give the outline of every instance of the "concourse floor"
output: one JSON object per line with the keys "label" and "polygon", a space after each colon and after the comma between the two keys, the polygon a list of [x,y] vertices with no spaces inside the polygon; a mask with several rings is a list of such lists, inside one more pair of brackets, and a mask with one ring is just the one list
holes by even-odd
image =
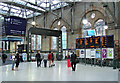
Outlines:
{"label": "concourse floor", "polygon": [[20,63],[19,70],[17,71],[12,71],[11,69],[11,65],[0,66],[0,70],[1,70],[0,74],[2,75],[0,78],[1,81],[118,81],[118,70],[113,70],[113,68],[111,67],[100,67],[96,66],[96,67],[88,65],[85,66],[84,64],[77,64],[77,66],[76,71],[71,71],[71,68],[68,68],[67,65],[66,61],[56,61],[55,64],[57,65],[51,68],[47,67],[48,68],[44,68],[42,64],[42,67],[37,68],[36,66],[36,62],[32,62]]}

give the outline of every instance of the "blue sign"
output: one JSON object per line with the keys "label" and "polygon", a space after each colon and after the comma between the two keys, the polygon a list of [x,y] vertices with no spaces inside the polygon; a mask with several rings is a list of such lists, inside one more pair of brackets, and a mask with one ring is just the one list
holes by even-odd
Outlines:
{"label": "blue sign", "polygon": [[27,20],[23,18],[12,16],[8,17],[5,17],[4,20],[5,31],[6,35],[19,36],[25,36],[27,23]]}

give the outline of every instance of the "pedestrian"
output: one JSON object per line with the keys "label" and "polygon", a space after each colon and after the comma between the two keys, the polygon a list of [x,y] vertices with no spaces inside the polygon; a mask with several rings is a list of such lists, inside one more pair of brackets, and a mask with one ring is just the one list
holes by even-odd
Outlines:
{"label": "pedestrian", "polygon": [[68,51],[67,58],[67,67],[71,67],[70,56]]}
{"label": "pedestrian", "polygon": [[47,67],[47,62],[48,56],[46,52],[45,52],[44,56],[43,60],[44,58],[43,62],[44,60],[44,67]]}
{"label": "pedestrian", "polygon": [[37,67],[41,67],[41,63],[42,59],[41,58],[40,51],[38,51],[38,53],[36,55],[37,63]]}
{"label": "pedestrian", "polygon": [[12,59],[12,70],[14,70],[15,62],[15,56],[13,54]]}
{"label": "pedestrian", "polygon": [[18,68],[20,61],[20,56],[18,52],[15,57],[16,68],[15,68],[18,72]]}
{"label": "pedestrian", "polygon": [[52,66],[55,66],[54,61],[54,55],[52,51],[51,55],[52,53]]}
{"label": "pedestrian", "polygon": [[48,57],[49,63],[49,67],[52,67],[52,63],[51,65],[52,59],[52,53],[50,51]]}
{"label": "pedestrian", "polygon": [[71,59],[72,71],[75,71],[76,65],[76,61],[77,55],[73,52],[71,56]]}
{"label": "pedestrian", "polygon": [[2,59],[3,63],[5,63],[7,58],[7,56],[3,51],[2,55]]}

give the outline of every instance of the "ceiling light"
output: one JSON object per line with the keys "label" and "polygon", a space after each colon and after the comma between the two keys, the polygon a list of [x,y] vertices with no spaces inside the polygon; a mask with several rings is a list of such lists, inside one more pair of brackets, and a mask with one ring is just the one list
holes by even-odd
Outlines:
{"label": "ceiling light", "polygon": [[32,25],[35,25],[36,24],[34,20],[32,23]]}
{"label": "ceiling light", "polygon": [[88,22],[88,20],[87,19],[83,19],[83,24],[87,24]]}
{"label": "ceiling light", "polygon": [[108,26],[106,25],[105,24],[104,29],[108,29]]}
{"label": "ceiling light", "polygon": [[59,20],[58,23],[59,26],[61,24]]}

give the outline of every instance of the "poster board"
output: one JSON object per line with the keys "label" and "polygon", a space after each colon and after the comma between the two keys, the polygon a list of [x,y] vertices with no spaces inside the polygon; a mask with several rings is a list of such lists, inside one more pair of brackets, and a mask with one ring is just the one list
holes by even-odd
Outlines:
{"label": "poster board", "polygon": [[107,58],[109,59],[113,59],[114,57],[114,49],[112,48],[107,48]]}
{"label": "poster board", "polygon": [[102,48],[102,58],[106,59],[107,57],[107,48]]}
{"label": "poster board", "polygon": [[85,58],[85,51],[86,50],[82,49],[80,51],[80,58]]}
{"label": "poster board", "polygon": [[96,48],[96,58],[101,58],[101,49],[100,48]]}
{"label": "poster board", "polygon": [[96,49],[91,49],[91,58],[95,58],[96,54]]}
{"label": "poster board", "polygon": [[91,58],[91,49],[86,49],[86,58]]}

